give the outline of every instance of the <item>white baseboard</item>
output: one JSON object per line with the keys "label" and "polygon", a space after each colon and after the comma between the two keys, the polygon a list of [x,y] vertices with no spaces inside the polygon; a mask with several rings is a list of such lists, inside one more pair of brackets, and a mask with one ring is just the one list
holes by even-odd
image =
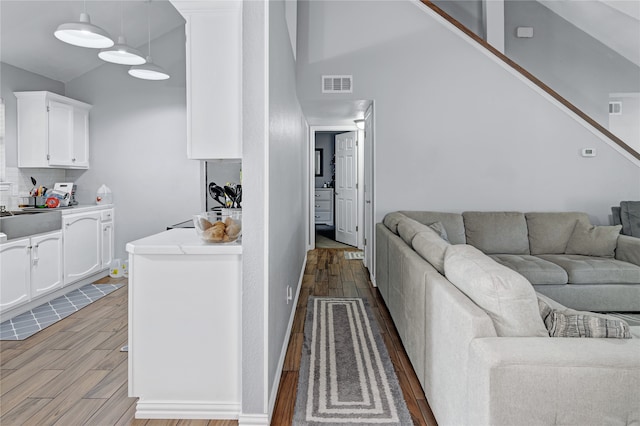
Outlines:
{"label": "white baseboard", "polygon": [[268,421],[270,419],[274,409],[276,399],[285,359],[288,347],[295,315],[305,269],[306,267],[307,253],[305,253],[301,271],[299,277],[296,294],[292,301],[293,305],[286,333],[286,338],[283,343],[277,369],[277,372],[275,376],[278,379],[274,381],[270,394],[269,400]]}
{"label": "white baseboard", "polygon": [[269,425],[269,419],[267,414],[240,414],[238,421],[239,426],[260,426],[264,425],[265,426]]}
{"label": "white baseboard", "polygon": [[190,402],[152,401],[145,401],[139,400],[136,406],[135,419],[229,419],[233,420],[238,419],[241,408],[239,403],[226,403]]}

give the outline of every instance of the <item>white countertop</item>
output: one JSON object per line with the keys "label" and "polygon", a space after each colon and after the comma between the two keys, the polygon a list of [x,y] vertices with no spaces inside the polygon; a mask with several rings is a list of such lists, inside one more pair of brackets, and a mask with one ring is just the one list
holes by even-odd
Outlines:
{"label": "white countertop", "polygon": [[69,208],[60,209],[62,215],[65,215],[77,213],[84,213],[90,211],[96,211],[105,209],[114,208],[114,204],[99,204],[101,205],[93,204],[79,204]]}
{"label": "white countertop", "polygon": [[221,244],[209,244],[202,241],[198,236],[194,228],[180,228],[169,230],[134,241],[127,243],[126,248],[127,252],[133,254],[174,254],[178,255],[223,254],[242,254],[242,248],[241,242],[237,242]]}

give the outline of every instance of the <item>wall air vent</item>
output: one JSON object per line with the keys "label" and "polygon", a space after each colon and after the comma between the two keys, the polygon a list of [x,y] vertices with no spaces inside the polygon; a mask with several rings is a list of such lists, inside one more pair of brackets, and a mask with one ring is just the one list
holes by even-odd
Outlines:
{"label": "wall air vent", "polygon": [[322,75],[322,93],[352,93],[352,75]]}
{"label": "wall air vent", "polygon": [[609,104],[609,114],[612,115],[622,115],[622,102],[620,101],[610,101]]}

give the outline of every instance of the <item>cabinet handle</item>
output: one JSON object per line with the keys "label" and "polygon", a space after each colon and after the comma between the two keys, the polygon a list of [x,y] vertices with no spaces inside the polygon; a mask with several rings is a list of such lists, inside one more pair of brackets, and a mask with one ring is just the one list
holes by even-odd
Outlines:
{"label": "cabinet handle", "polygon": [[316,215],[315,214],[315,218],[320,218],[320,216]]}
{"label": "cabinet handle", "polygon": [[75,162],[76,160],[76,158],[72,158],[72,162]]}
{"label": "cabinet handle", "polygon": [[320,194],[315,194],[315,197],[320,197]]}
{"label": "cabinet handle", "polygon": [[315,205],[316,208],[319,208],[321,206],[319,205]]}
{"label": "cabinet handle", "polygon": [[34,248],[33,255],[33,263],[34,265],[38,263],[39,259],[38,254],[38,250],[39,246],[37,243],[36,245],[32,247]]}

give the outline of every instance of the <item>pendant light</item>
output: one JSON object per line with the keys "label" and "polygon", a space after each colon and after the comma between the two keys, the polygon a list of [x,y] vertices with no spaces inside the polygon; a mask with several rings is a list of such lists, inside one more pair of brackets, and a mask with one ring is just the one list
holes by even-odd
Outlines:
{"label": "pendant light", "polygon": [[111,47],[101,50],[98,55],[100,59],[112,63],[126,65],[137,65],[144,64],[146,61],[142,54],[136,49],[127,45],[124,35],[123,22],[123,3],[121,0],[120,5],[120,33],[117,43]]}
{"label": "pendant light", "polygon": [[84,10],[80,15],[79,22],[72,22],[61,24],[54,33],[55,37],[62,41],[75,46],[91,48],[105,48],[113,46],[114,42],[105,30],[95,25],[91,24],[90,17],[86,12],[86,0],[84,1]]}
{"label": "pendant light", "polygon": [[150,25],[150,9],[149,9],[151,0],[148,0],[147,4],[148,26],[148,54],[146,58],[146,63],[141,65],[135,65],[130,68],[128,72],[131,76],[142,79],[151,80],[164,80],[170,78],[169,74],[161,67],[153,63],[151,56],[151,48]]}

